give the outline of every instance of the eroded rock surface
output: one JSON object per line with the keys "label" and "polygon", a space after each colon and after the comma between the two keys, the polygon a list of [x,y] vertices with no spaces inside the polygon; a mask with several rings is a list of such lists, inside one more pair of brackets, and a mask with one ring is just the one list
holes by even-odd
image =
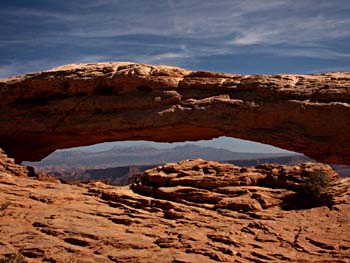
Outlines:
{"label": "eroded rock surface", "polygon": [[[152,169],[146,171],[142,174],[134,177],[131,187],[137,193],[151,196],[163,199],[191,204],[191,201],[196,207],[202,202],[205,207],[215,209],[223,208],[246,211],[257,211],[275,206],[286,208],[297,205],[295,193],[304,193],[306,188],[311,184],[315,184],[319,183],[319,178],[323,177],[325,181],[330,182],[334,181],[339,178],[338,174],[329,166],[315,163],[304,163],[293,166],[288,166],[272,164],[264,164],[253,167],[240,167],[230,164],[226,164],[198,159],[196,160],[187,160],[177,163],[172,163]],[[301,209],[304,205],[308,205],[308,200],[304,200],[299,204]]]}
{"label": "eroded rock surface", "polygon": [[0,146],[18,161],[27,160],[39,160],[53,151],[58,149],[109,141],[134,140],[148,140],[166,142],[207,139],[220,136],[234,137],[266,143],[290,150],[303,153],[317,160],[333,163],[350,164],[350,158],[350,73],[328,73],[317,75],[244,75],[207,72],[195,72],[175,67],[147,65],[124,62],[69,65],[46,71],[0,81]]}
{"label": "eroded rock surface", "polygon": [[[161,166],[134,178],[132,190],[128,187],[114,187],[99,183],[80,185],[69,185],[56,182],[40,181],[32,178],[15,176],[11,171],[0,169],[0,257],[18,254],[27,262],[178,262],[191,263],[206,262],[349,262],[350,254],[350,179],[340,179],[328,166],[320,164],[302,164],[295,166],[262,165],[255,167],[245,168],[201,160],[195,160]],[[286,206],[302,185],[306,183],[314,172],[323,174],[330,182],[330,186],[324,191],[332,201],[325,206],[300,209]],[[304,203],[304,199],[293,199],[293,202]]]}
{"label": "eroded rock surface", "polygon": [[14,159],[13,158],[9,158],[5,152],[0,148],[0,172],[3,173],[10,174],[18,176],[33,176],[35,175],[34,170],[32,167],[23,166],[16,163]]}

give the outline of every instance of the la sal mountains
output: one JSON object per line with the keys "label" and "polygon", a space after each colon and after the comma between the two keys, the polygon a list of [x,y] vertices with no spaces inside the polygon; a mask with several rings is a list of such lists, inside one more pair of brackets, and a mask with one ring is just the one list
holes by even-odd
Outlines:
{"label": "la sal mountains", "polygon": [[[172,162],[178,162],[182,160],[199,158],[204,159],[231,163],[242,166],[251,166],[264,163],[274,163],[288,165],[292,165],[301,162],[313,160],[303,155],[295,153],[265,153],[235,152],[225,149],[188,144],[163,149],[143,144],[130,146],[115,146],[111,149],[97,152],[80,150],[63,150],[55,152],[39,162],[26,162],[25,164],[34,167],[37,172],[51,173],[59,177],[69,181],[92,180],[102,180],[114,185],[127,185],[131,176],[161,164]],[[349,168],[343,166],[339,168],[336,166],[332,167],[345,176],[349,174]]]}
{"label": "la sal mountains", "polygon": [[187,144],[166,149],[161,149],[147,145],[125,146],[115,146],[109,150],[96,152],[87,151],[69,150],[57,151],[52,154],[40,162],[32,162],[26,163],[39,168],[50,166],[53,167],[74,167],[97,168],[105,168],[118,166],[135,165],[143,165],[164,163],[171,162],[176,162],[187,159],[194,159],[199,158],[218,161],[237,160],[247,160],[265,158],[271,158],[294,155],[295,154],[281,153],[262,153],[234,152],[229,150],[210,147],[205,147],[192,144]]}

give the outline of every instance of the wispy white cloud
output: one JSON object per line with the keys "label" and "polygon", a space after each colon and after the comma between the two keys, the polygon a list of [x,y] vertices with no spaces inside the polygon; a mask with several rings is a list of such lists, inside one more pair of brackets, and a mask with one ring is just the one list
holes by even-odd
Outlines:
{"label": "wispy white cloud", "polygon": [[239,34],[230,43],[234,45],[271,44],[279,44],[283,43],[288,44],[309,45],[311,44],[316,46],[321,41],[327,41],[339,38],[350,37],[350,18],[345,19],[327,18],[323,16],[318,16],[316,17],[306,17],[308,18],[293,17],[282,19],[273,23],[268,21],[259,25],[249,25],[245,28],[241,28]]}
{"label": "wispy white cloud", "polygon": [[5,8],[0,10],[0,15],[3,16],[22,17],[40,18],[43,19],[57,19],[57,20],[70,22],[74,21],[79,20],[79,17],[75,16],[74,14],[70,14],[61,12],[44,10],[40,10],[31,8],[19,8],[13,9]]}
{"label": "wispy white cloud", "polygon": [[[139,0],[120,1],[116,0],[80,0],[69,2],[48,1],[54,4],[49,8],[28,8],[8,7],[0,8],[0,21],[5,18],[7,23],[0,24],[0,31],[4,31],[0,46],[4,50],[17,46],[29,46],[34,50],[36,46],[52,48],[61,47],[67,48],[68,59],[58,59],[60,61],[82,62],[94,59],[96,61],[115,59],[135,60],[146,63],[173,63],[178,64],[182,61],[192,61],[198,57],[220,55],[265,53],[280,56],[334,59],[347,57],[350,52],[340,40],[345,39],[350,42],[350,4],[348,0],[336,0],[332,1],[320,0],[297,1],[293,0],[251,0],[247,1],[235,0],[212,1],[208,0],[175,0],[146,2]],[[59,63],[53,53],[52,59],[47,58],[47,65]],[[8,30],[5,25],[16,24],[16,30]],[[341,48],[333,46],[333,41],[339,41]],[[0,75],[5,75],[8,70],[3,69]],[[136,39],[126,38],[129,36],[140,36]],[[142,41],[146,38],[150,41]]]}
{"label": "wispy white cloud", "polygon": [[180,53],[170,52],[166,52],[168,53],[163,53],[152,55],[141,57],[139,59],[141,62],[146,63],[167,63],[168,61],[172,61],[180,59],[185,58],[191,57],[191,55],[186,53]]}
{"label": "wispy white cloud", "polygon": [[[0,11],[1,15],[11,16],[15,18],[22,17],[31,17],[42,18],[43,22],[54,19],[69,24],[69,29],[65,28],[63,33],[70,36],[83,37],[109,37],[134,34],[149,34],[167,36],[177,36],[201,39],[224,37],[232,35],[239,35],[243,40],[236,39],[237,43],[256,43],[259,39],[263,40],[273,32],[276,36],[278,31],[290,32],[298,25],[312,26],[316,34],[320,31],[328,31],[330,23],[339,26],[342,22],[344,28],[349,25],[349,21],[340,21],[333,19],[326,21],[317,18],[313,24],[310,18],[296,15],[288,15],[288,11],[291,7],[295,11],[315,8],[311,5],[297,5],[292,0],[271,0],[261,1],[257,0],[241,1],[224,0],[220,1],[201,1],[197,0],[187,1],[176,1],[172,0],[155,2],[151,4],[141,4],[137,1],[122,2],[122,1],[101,0],[99,1],[85,1],[79,5],[86,11],[80,13],[77,4],[67,2],[67,6],[72,5],[71,9],[77,10],[72,12],[53,10],[42,10],[26,8],[4,9]],[[286,16],[279,16],[282,12]],[[298,34],[303,34],[301,30]],[[102,6],[106,8],[97,8]],[[248,40],[257,39],[254,41]]]}
{"label": "wispy white cloud", "polygon": [[[266,43],[277,37],[280,32],[281,31],[274,29],[276,30],[254,30],[242,32],[239,33],[239,36],[235,37],[233,40],[228,42],[229,44],[238,45],[236,46],[254,45],[259,44]],[[274,44],[276,43],[272,43],[270,44]]]}
{"label": "wispy white cloud", "polygon": [[[64,23],[70,23],[69,29],[65,28],[63,34],[67,36],[93,38],[111,37],[135,34],[147,34],[165,36],[174,36],[201,39],[222,38],[234,35],[230,44],[237,45],[266,44],[274,44],[278,42],[297,41],[309,42],[350,36],[350,18],[337,15],[337,11],[342,10],[342,6],[338,7],[336,3],[330,6],[334,9],[330,17],[325,8],[330,8],[321,1],[309,1],[305,3],[300,1],[284,0],[270,0],[262,1],[258,0],[242,1],[223,0],[219,1],[177,1],[171,0],[150,4],[141,4],[137,1],[130,1],[126,3],[121,1],[101,0],[99,1],[85,1],[83,7],[90,7],[89,11],[81,12],[70,12],[54,10],[42,10],[25,8],[7,9],[0,10],[0,15],[6,15],[14,18],[23,17],[38,17],[44,20],[56,19]],[[66,4],[76,6],[74,3]]]}
{"label": "wispy white cloud", "polygon": [[297,57],[314,58],[331,59],[346,58],[350,58],[350,52],[348,53],[335,51],[323,48],[311,48],[307,49],[303,48],[281,48],[275,47],[273,48],[265,48],[264,52],[281,56]]}

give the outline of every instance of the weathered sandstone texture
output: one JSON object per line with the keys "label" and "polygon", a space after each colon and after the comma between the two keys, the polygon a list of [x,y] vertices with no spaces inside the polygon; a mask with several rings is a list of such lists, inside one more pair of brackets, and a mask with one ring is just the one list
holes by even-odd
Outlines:
{"label": "weathered sandstone texture", "polygon": [[39,160],[57,149],[109,141],[134,140],[148,140],[166,142],[206,139],[221,136],[235,137],[269,144],[290,150],[303,153],[317,160],[331,163],[350,164],[350,73],[328,73],[317,75],[244,75],[207,72],[194,72],[176,67],[147,65],[124,62],[116,63],[81,64],[64,66],[46,71],[0,81],[0,145],[9,155],[17,160]]}
{"label": "weathered sandstone texture", "polygon": [[[350,178],[338,179],[336,174],[327,165],[306,163],[294,166],[262,165],[255,167],[242,168],[232,165],[198,160],[166,165],[152,169],[134,179],[132,188],[108,186],[102,183],[71,185],[50,181],[39,181],[33,178],[16,176],[0,164],[0,259],[13,257],[22,258],[26,262],[138,262],[142,263],[255,262],[259,263],[276,262],[330,262],[349,263],[350,254]],[[330,185],[322,193],[330,199],[327,204],[310,206],[307,201],[296,194],[300,187],[309,181],[313,173],[321,173],[330,180]]]}
{"label": "weathered sandstone texture", "polygon": [[13,158],[9,158],[5,152],[0,148],[0,173],[5,173],[12,174],[12,175],[24,177],[29,176],[35,176],[34,169],[31,167],[24,166],[17,164]]}

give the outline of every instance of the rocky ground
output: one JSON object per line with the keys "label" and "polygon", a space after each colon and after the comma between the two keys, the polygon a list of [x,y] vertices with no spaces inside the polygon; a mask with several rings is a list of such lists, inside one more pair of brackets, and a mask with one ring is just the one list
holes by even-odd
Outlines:
{"label": "rocky ground", "polygon": [[[220,262],[350,262],[350,178],[339,179],[336,173],[327,165],[307,163],[293,166],[263,165],[247,168],[201,160],[185,161],[155,168],[133,178],[132,187],[115,187],[99,183],[75,185],[64,184],[53,178],[44,175],[36,176],[23,167],[16,164],[1,151],[0,156],[0,256],[0,262],[16,262],[10,260],[17,258],[27,262],[171,262],[175,263]],[[316,196],[312,196],[304,189],[315,189],[309,186],[315,175],[330,181],[330,185]],[[316,202],[307,201],[312,197]]]}

